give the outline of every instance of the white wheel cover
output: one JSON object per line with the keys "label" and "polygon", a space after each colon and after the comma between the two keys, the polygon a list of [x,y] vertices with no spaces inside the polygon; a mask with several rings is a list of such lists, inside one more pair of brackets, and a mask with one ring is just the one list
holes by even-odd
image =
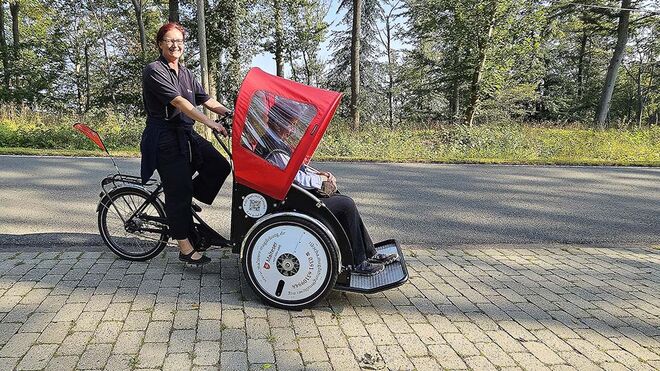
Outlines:
{"label": "white wheel cover", "polygon": [[[317,237],[302,227],[295,225],[281,225],[269,229],[258,238],[254,245],[250,263],[254,274],[255,284],[260,287],[262,291],[276,300],[293,301],[305,300],[322,288],[325,283],[328,270],[329,259],[326,252]],[[278,258],[293,255],[299,266],[295,273],[288,272],[289,276],[282,274],[278,267]],[[281,284],[282,288],[277,290]]]}

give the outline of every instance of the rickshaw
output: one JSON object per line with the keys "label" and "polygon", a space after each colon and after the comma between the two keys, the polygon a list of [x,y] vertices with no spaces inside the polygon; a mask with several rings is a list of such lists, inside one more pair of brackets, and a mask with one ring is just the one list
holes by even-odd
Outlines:
{"label": "rickshaw", "polygon": [[[386,266],[385,270],[373,276],[362,276],[351,272],[352,260],[351,245],[344,229],[324,204],[323,198],[294,183],[294,178],[298,170],[309,163],[340,101],[341,94],[308,86],[266,73],[258,68],[251,68],[239,90],[231,127],[226,119],[222,122],[231,134],[231,150],[215,132],[215,137],[231,160],[233,175],[230,238],[224,238],[199,217],[200,208],[193,203],[194,231],[192,241],[197,250],[202,251],[212,246],[229,248],[240,257],[240,263],[247,281],[256,294],[267,304],[284,309],[297,310],[310,307],[326,296],[331,289],[361,293],[374,293],[402,285],[409,279],[404,257],[397,240],[391,239],[375,244],[379,253],[398,253],[399,260]],[[142,261],[158,256],[169,241],[167,221],[161,196],[163,188],[157,179],[151,179],[143,185],[139,177],[121,173],[110,155],[117,172],[101,180],[100,201],[97,208],[99,232],[106,245],[122,259]],[[286,165],[280,167],[268,158],[279,149],[267,142],[268,121],[273,119],[272,107],[280,102],[292,108],[288,113],[292,121],[291,134],[284,139],[290,151]],[[110,156],[98,134],[83,124],[75,124],[76,128],[85,134]]]}

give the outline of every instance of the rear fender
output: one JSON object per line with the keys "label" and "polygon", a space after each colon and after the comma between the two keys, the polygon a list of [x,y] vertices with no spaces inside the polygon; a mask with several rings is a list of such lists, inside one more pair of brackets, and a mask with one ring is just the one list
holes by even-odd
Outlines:
{"label": "rear fender", "polygon": [[[106,193],[104,192],[100,192],[99,197],[101,198],[97,206],[96,210],[97,214],[101,209],[102,206],[108,206],[110,203],[110,198],[121,191],[128,189],[132,189],[141,193],[147,198],[152,194],[146,188],[135,185],[125,185],[120,187],[115,188]],[[164,211],[164,204],[159,197],[155,197],[155,201]]]}

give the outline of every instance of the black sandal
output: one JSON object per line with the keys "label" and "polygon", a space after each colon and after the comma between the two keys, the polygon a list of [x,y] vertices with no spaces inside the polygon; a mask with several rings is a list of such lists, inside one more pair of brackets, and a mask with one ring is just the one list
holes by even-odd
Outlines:
{"label": "black sandal", "polygon": [[179,253],[179,260],[189,264],[199,266],[210,262],[211,260],[209,257],[202,255],[202,257],[198,259],[193,259],[192,257],[197,251],[193,250],[188,254]]}

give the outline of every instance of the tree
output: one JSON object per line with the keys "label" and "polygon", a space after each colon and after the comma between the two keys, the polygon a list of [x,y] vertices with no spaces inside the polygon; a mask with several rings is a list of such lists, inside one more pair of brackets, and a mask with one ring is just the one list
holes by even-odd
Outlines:
{"label": "tree", "polygon": [[180,21],[179,10],[179,0],[169,0],[168,3],[168,21],[170,22],[174,22],[178,23]]}
{"label": "tree", "polygon": [[351,48],[351,101],[350,105],[351,111],[352,125],[353,129],[358,129],[360,125],[360,113],[358,103],[359,96],[360,78],[359,67],[360,69],[360,41],[361,19],[362,0],[354,0],[353,5],[353,10]]}
{"label": "tree", "polygon": [[4,0],[0,0],[0,53],[2,53],[3,77],[5,94],[0,94],[0,99],[9,94],[10,69],[8,50],[7,42],[5,34],[4,15]]}
{"label": "tree", "polygon": [[596,121],[599,128],[604,129],[609,111],[613,92],[619,68],[623,59],[625,49],[628,39],[631,0],[622,0],[617,31],[617,40],[615,48],[607,70],[607,73],[602,91],[601,97],[596,116]]}
{"label": "tree", "polygon": [[144,57],[146,51],[146,41],[145,30],[142,13],[143,13],[142,9],[143,3],[142,5],[142,0],[131,0],[134,7],[136,20],[137,22],[140,41],[141,50]]}

